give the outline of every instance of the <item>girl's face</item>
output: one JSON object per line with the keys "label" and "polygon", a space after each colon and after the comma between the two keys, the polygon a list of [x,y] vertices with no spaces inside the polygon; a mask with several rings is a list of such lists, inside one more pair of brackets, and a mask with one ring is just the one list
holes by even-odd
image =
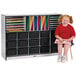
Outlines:
{"label": "girl's face", "polygon": [[63,17],[62,22],[63,26],[67,26],[70,20],[69,21],[69,17]]}

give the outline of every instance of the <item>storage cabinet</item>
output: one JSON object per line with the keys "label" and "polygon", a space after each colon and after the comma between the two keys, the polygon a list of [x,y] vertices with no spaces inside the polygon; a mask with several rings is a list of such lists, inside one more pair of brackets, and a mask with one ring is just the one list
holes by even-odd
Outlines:
{"label": "storage cabinet", "polygon": [[12,57],[31,56],[41,55],[39,56],[43,55],[48,55],[46,54],[51,55],[53,52],[53,54],[58,52],[57,50],[57,46],[58,45],[54,44],[55,38],[54,33],[56,28],[58,24],[57,19],[58,21],[58,17],[61,15],[59,14],[55,15],[46,15],[42,16],[44,15],[32,16],[8,16],[2,15],[2,26],[1,24],[2,30],[2,54],[3,58],[7,59],[6,60]]}

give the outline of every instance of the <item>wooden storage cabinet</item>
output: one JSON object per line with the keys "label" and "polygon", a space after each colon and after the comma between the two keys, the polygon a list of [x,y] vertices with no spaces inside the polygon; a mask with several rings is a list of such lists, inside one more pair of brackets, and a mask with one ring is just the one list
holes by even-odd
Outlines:
{"label": "wooden storage cabinet", "polygon": [[[44,16],[42,15],[38,16],[40,15],[36,16],[7,16],[3,15],[1,16],[2,21],[1,24],[2,22],[1,28],[2,26],[2,55],[5,60],[6,60],[12,57],[31,56],[33,56],[36,55],[34,56],[41,55],[39,56],[44,55],[51,55],[53,52],[53,54],[58,52],[57,50],[57,46],[58,45],[54,44],[55,39],[56,39],[54,35],[56,27],[57,27],[58,23],[57,21],[59,16],[61,15],[59,14],[55,15],[44,15]],[[34,19],[34,23],[33,21]],[[44,25],[45,23],[45,27]]]}

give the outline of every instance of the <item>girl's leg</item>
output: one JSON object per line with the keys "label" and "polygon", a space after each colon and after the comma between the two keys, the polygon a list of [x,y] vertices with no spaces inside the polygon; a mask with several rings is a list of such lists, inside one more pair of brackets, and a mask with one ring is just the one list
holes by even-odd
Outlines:
{"label": "girl's leg", "polygon": [[68,50],[71,45],[69,44],[65,44],[64,47],[64,55],[66,56],[66,60],[68,60],[67,53],[68,55]]}
{"label": "girl's leg", "polygon": [[58,44],[58,62],[61,62],[62,56],[62,44]]}
{"label": "girl's leg", "polygon": [[58,54],[61,55],[62,55],[62,44],[58,44]]}

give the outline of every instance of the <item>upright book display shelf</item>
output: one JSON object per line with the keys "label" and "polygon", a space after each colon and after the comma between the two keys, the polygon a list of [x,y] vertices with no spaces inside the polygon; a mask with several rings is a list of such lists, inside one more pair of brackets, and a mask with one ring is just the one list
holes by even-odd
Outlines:
{"label": "upright book display shelf", "polygon": [[61,14],[54,14],[50,15],[31,15],[25,16],[27,15],[19,16],[8,16],[2,15],[1,17],[2,23],[1,28],[2,26],[2,55],[5,60],[9,59],[10,58],[24,57],[35,56],[44,56],[54,54],[58,52],[57,50],[57,46],[58,45],[54,44],[55,38],[54,34],[56,27],[60,24],[58,23],[58,19],[60,15]]}

